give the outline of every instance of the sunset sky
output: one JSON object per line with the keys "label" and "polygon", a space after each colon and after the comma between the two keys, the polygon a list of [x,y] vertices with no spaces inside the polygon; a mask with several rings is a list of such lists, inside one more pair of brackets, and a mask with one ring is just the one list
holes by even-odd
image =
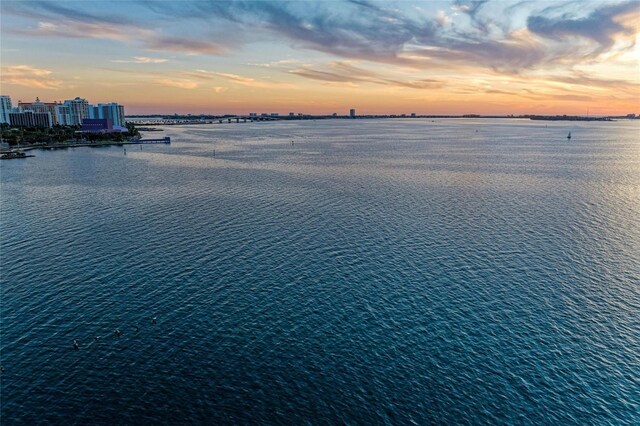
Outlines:
{"label": "sunset sky", "polygon": [[16,102],[36,99],[48,101],[85,97],[92,103],[115,101],[125,105],[127,114],[289,112],[346,114],[351,107],[361,114],[396,113],[441,114],[587,114],[594,115],[640,113],[640,6],[638,1],[518,1],[372,2],[363,0],[306,2],[119,1],[35,2],[2,0],[1,5],[1,92]]}

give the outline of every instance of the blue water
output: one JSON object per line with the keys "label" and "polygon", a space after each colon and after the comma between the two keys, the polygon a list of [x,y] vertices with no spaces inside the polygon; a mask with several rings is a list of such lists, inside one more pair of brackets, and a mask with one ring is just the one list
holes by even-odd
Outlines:
{"label": "blue water", "polygon": [[37,157],[0,163],[1,365],[1,419],[3,424],[209,423],[278,424],[640,424],[640,122],[570,123],[517,120],[414,120],[339,120],[166,127],[173,144],[133,147],[85,148],[34,152]]}

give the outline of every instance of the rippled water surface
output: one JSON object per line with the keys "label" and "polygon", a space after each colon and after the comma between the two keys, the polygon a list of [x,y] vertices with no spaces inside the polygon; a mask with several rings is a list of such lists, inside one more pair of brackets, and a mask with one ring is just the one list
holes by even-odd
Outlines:
{"label": "rippled water surface", "polygon": [[34,152],[37,157],[0,163],[1,321],[1,418],[3,424],[174,423],[347,424],[503,423],[530,424],[640,424],[640,127],[638,122],[584,123],[536,122],[516,120],[417,120],[339,120],[166,127],[173,144],[136,147],[83,148]]}

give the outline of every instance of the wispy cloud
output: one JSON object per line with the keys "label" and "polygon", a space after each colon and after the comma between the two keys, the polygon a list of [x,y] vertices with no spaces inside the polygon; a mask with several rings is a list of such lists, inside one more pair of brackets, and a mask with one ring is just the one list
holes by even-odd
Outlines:
{"label": "wispy cloud", "polygon": [[6,66],[1,68],[2,72],[0,73],[1,79],[4,84],[12,84],[34,88],[45,89],[57,89],[61,87],[63,82],[52,77],[52,71],[44,69],[35,68],[27,65],[17,65],[13,66]]}
{"label": "wispy cloud", "polygon": [[248,85],[252,85],[256,83],[256,81],[254,78],[246,77],[234,74],[228,73],[213,72],[212,74],[214,74],[218,76],[241,84]]}
{"label": "wispy cloud", "polygon": [[574,37],[578,37],[596,42],[598,46],[592,53],[597,54],[607,50],[613,46],[617,35],[622,34],[632,35],[636,32],[632,26],[621,21],[622,16],[632,14],[636,23],[640,18],[640,8],[637,1],[629,1],[621,4],[603,5],[584,17],[578,17],[563,15],[557,17],[531,16],[527,18],[527,28],[532,32],[542,37],[558,41],[563,41]]}
{"label": "wispy cloud", "polygon": [[599,78],[590,76],[583,72],[574,72],[570,75],[552,76],[547,77],[548,81],[565,83],[571,85],[593,88],[597,88],[609,90],[616,89],[622,92],[633,93],[640,95],[640,84],[628,80]]}
{"label": "wispy cloud", "polygon": [[89,38],[112,40],[140,45],[143,49],[153,51],[168,51],[184,53],[189,55],[206,54],[219,54],[225,51],[224,46],[207,40],[164,35],[156,28],[148,27],[146,23],[136,21],[127,17],[103,14],[95,14],[83,11],[78,7],[67,7],[51,2],[37,1],[35,2],[9,2],[3,5],[3,12],[38,20],[37,27],[14,29],[13,31],[20,34],[41,37]]}
{"label": "wispy cloud", "polygon": [[206,78],[221,78],[240,85],[249,87],[266,89],[283,88],[294,88],[293,85],[276,81],[259,80],[254,78],[231,73],[216,72],[199,69],[193,73],[189,73],[189,75],[199,78],[205,79]]}
{"label": "wispy cloud", "polygon": [[154,58],[142,56],[136,56],[132,58],[134,59],[126,60],[111,60],[111,62],[116,63],[126,63],[147,64],[154,64],[165,63],[169,61],[168,59],[160,58]]}
{"label": "wispy cloud", "polygon": [[265,63],[248,63],[247,65],[264,68],[278,68],[283,66],[287,66],[295,64],[298,64],[302,61],[295,59],[284,59],[286,60],[281,60],[273,61]]}
{"label": "wispy cloud", "polygon": [[[534,3],[524,1],[513,4],[490,2],[483,0],[471,1],[455,0],[451,7],[454,12],[467,17],[466,27],[441,10],[429,16],[414,16],[394,4],[361,0],[349,0],[338,4],[331,2],[314,4],[311,8],[307,3],[280,1],[181,2],[175,5],[163,3],[161,9],[153,4],[153,10],[184,18],[197,18],[214,22],[226,21],[236,26],[241,33],[261,34],[265,31],[290,40],[295,46],[327,53],[348,59],[357,59],[389,64],[406,65],[421,69],[452,68],[463,65],[514,73],[555,65],[568,66],[596,58],[614,48],[613,42],[619,35],[633,32],[631,24],[621,21],[620,17],[638,10],[636,0],[596,8],[587,17],[581,18],[566,12],[560,17],[546,16],[554,12],[545,9],[533,15]],[[515,28],[501,16],[500,6],[504,15],[529,13],[526,25]],[[581,37],[589,42],[577,47],[572,37]],[[587,3],[585,8],[592,8],[598,3]],[[269,68],[271,63],[253,64]]]}
{"label": "wispy cloud", "polygon": [[105,39],[120,41],[125,41],[148,38],[154,36],[154,31],[121,23],[117,24],[98,22],[77,22],[64,19],[56,22],[40,20],[35,28],[25,28],[16,31],[25,35],[44,37],[90,38]]}
{"label": "wispy cloud", "polygon": [[390,78],[380,73],[375,72],[341,61],[335,61],[322,68],[300,67],[290,70],[289,73],[302,77],[316,80],[354,84],[359,83],[367,83],[379,85],[401,87],[416,89],[430,89],[442,87],[443,83],[441,80],[431,79],[404,80],[395,78]]}
{"label": "wispy cloud", "polygon": [[181,89],[186,89],[190,90],[195,89],[199,86],[198,82],[192,80],[186,79],[159,79],[155,80],[156,83],[164,86],[180,88]]}
{"label": "wispy cloud", "polygon": [[147,41],[144,47],[150,50],[163,51],[170,51],[184,53],[191,55],[204,54],[219,54],[223,53],[227,50],[223,45],[210,41],[206,41],[177,37],[156,37],[148,40]]}

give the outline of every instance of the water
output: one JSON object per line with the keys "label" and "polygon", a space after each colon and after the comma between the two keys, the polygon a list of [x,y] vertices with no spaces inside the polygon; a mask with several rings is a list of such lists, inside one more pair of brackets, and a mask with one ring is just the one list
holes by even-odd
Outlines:
{"label": "water", "polygon": [[1,163],[1,364],[1,416],[3,424],[174,423],[333,424],[487,423],[504,424],[636,424],[640,423],[640,122],[584,123],[536,122],[516,120],[343,120],[166,127],[173,144],[136,147],[92,148],[35,152],[36,158]]}

